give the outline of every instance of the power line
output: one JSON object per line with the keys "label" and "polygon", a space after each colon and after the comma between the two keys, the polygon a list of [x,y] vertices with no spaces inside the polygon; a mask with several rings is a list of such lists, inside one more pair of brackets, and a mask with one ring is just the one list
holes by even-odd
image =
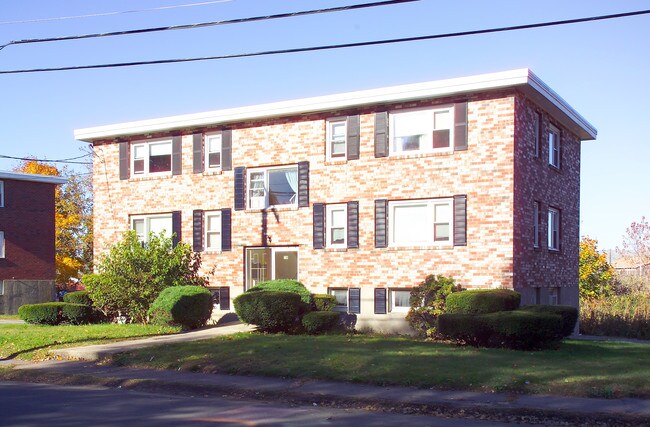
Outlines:
{"label": "power line", "polygon": [[40,159],[29,157],[17,157],[4,155],[0,155],[0,158],[10,159],[14,160],[33,161],[48,163],[59,163],[76,164],[80,164],[91,165],[93,162],[85,162],[73,161],[90,155],[92,154],[86,154],[80,156],[71,158],[54,160],[44,159]]}
{"label": "power line", "polygon": [[171,26],[147,28],[112,32],[45,38],[16,40],[0,46],[0,49],[12,45],[75,40],[104,37],[131,35],[174,30],[181,30],[201,28],[213,26],[233,24],[302,16],[316,14],[336,12],[391,5],[418,1],[420,0],[386,0],[375,2],[321,9],[302,11],[235,19],[189,24]]}
{"label": "power line", "polygon": [[154,11],[201,6],[220,3],[230,2],[234,0],[213,0],[211,1],[207,1],[196,3],[176,5],[134,10],[120,11],[71,16],[25,20],[0,22],[0,25],[31,23],[45,22],[62,20],[81,19],[79,18],[97,17],[136,13]]}
{"label": "power line", "polygon": [[379,45],[446,38],[511,31],[571,24],[597,21],[650,14],[650,10],[638,11],[573,19],[504,27],[421,36],[360,42],[353,43],[297,48],[275,50],[247,53],[202,57],[170,59],[89,65],[15,70],[0,70],[0,74],[16,74],[91,69],[114,68],[147,65],[178,63],[225,59],[274,55],[281,54],[328,50],[346,48]]}

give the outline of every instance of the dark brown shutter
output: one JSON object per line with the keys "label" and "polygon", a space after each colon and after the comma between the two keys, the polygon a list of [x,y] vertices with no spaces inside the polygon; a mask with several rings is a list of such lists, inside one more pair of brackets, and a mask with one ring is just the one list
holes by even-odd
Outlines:
{"label": "dark brown shutter", "polygon": [[119,170],[120,180],[124,180],[129,178],[129,142],[119,142]]}
{"label": "dark brown shutter", "polygon": [[193,252],[200,252],[204,250],[203,245],[203,210],[193,210]]}
{"label": "dark brown shutter", "polygon": [[298,207],[309,207],[309,161],[303,161],[298,163]]}
{"label": "dark brown shutter", "polygon": [[375,288],[374,293],[374,314],[387,314],[387,293],[385,288]]}
{"label": "dark brown shutter", "polygon": [[468,150],[467,123],[467,102],[462,103],[458,103],[454,105],[454,150],[457,151]]}
{"label": "dark brown shutter", "polygon": [[467,246],[467,220],[466,216],[467,202],[467,195],[456,195],[454,198],[454,246]]}
{"label": "dark brown shutter", "polygon": [[232,251],[232,228],[231,209],[227,208],[221,209],[221,230],[222,236],[221,251]]}
{"label": "dark brown shutter", "polygon": [[204,170],[203,161],[204,163],[203,142],[203,134],[199,133],[193,135],[193,173],[202,173]]}
{"label": "dark brown shutter", "polygon": [[358,225],[359,219],[359,201],[351,201],[347,203],[347,248],[359,248],[359,229]]}
{"label": "dark brown shutter", "polygon": [[325,204],[321,203],[314,203],[313,208],[313,245],[314,249],[323,249],[325,246]]}
{"label": "dark brown shutter", "polygon": [[375,114],[375,157],[387,157],[389,153],[388,134],[388,112],[379,112]]}
{"label": "dark brown shutter", "polygon": [[349,288],[348,292],[349,300],[349,312],[355,314],[360,314],[360,288]]}
{"label": "dark brown shutter", "polygon": [[174,136],[172,139],[172,175],[180,175],[182,172],[182,168],[181,145],[181,136]]}
{"label": "dark brown shutter", "polygon": [[234,210],[244,210],[246,207],[246,193],[245,189],[246,167],[235,167],[234,170]]}
{"label": "dark brown shutter", "polygon": [[219,288],[219,305],[220,310],[230,310],[230,297],[229,288],[228,286],[224,286]]}
{"label": "dark brown shutter", "polygon": [[221,161],[221,169],[224,171],[228,171],[232,170],[232,130],[226,130],[222,132],[222,138]]}
{"label": "dark brown shutter", "polygon": [[347,153],[347,159],[352,160],[359,159],[360,143],[360,115],[347,116],[347,122],[346,126],[347,130],[347,139],[346,143]]}
{"label": "dark brown shutter", "polygon": [[375,247],[380,248],[386,248],[388,245],[388,208],[388,201],[384,199],[375,200]]}
{"label": "dark brown shutter", "polygon": [[181,230],[182,225],[181,220],[181,211],[172,211],[172,244],[174,248],[182,239]]}

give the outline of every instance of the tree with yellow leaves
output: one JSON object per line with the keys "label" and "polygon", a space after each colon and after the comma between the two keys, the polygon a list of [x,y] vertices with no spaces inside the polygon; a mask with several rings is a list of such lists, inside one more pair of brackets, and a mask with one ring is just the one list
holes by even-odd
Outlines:
{"label": "tree with yellow leaves", "polygon": [[606,254],[597,250],[597,240],[584,236],[580,242],[579,265],[579,280],[580,296],[584,298],[596,298],[609,295],[613,292],[613,288],[615,277],[615,273],[614,269],[607,261]]}
{"label": "tree with yellow leaves", "polygon": [[25,160],[13,170],[17,172],[55,176],[62,176],[68,179],[67,183],[61,186],[57,186],[55,194],[55,231],[56,253],[56,284],[63,287],[73,278],[78,278],[81,273],[92,272],[92,251],[93,235],[91,174],[74,175],[66,167],[60,170],[56,167],[33,160]]}

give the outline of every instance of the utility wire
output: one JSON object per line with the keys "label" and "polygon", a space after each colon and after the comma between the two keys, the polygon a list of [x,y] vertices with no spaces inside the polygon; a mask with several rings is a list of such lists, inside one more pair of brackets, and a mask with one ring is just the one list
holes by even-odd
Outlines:
{"label": "utility wire", "polygon": [[234,0],[214,0],[210,1],[205,1],[197,3],[185,4],[159,7],[153,8],[110,12],[80,15],[49,18],[33,19],[29,20],[9,21],[0,22],[0,25],[31,23],[45,22],[63,20],[67,20],[92,17],[110,16],[115,15],[137,13],[162,10],[191,7],[208,5],[218,3],[223,3],[232,1]]}
{"label": "utility wire", "polygon": [[201,28],[213,26],[233,24],[266,20],[286,18],[316,14],[353,10],[374,7],[391,5],[418,1],[420,0],[386,0],[382,1],[321,9],[320,9],[277,14],[208,22],[170,26],[138,29],[101,33],[45,38],[16,40],[0,46],[0,49],[12,45],[27,44],[63,41],[114,36],[132,35],[174,30],[181,30]]}
{"label": "utility wire", "polygon": [[93,162],[86,162],[74,161],[74,160],[89,156],[91,154],[86,154],[81,156],[64,159],[53,160],[45,159],[40,159],[28,157],[17,157],[4,155],[0,155],[0,158],[10,159],[14,160],[33,161],[48,163],[57,163],[78,164],[82,164],[89,165]]}
{"label": "utility wire", "polygon": [[256,52],[202,57],[171,59],[90,65],[14,70],[0,70],[0,74],[16,74],[59,71],[112,68],[161,64],[192,62],[211,60],[264,56],[281,54],[328,50],[355,47],[378,45],[455,37],[511,31],[571,24],[606,20],[641,15],[650,14],[650,10],[637,11],[573,19],[504,27],[421,36],[351,43],[344,44],[328,45]]}

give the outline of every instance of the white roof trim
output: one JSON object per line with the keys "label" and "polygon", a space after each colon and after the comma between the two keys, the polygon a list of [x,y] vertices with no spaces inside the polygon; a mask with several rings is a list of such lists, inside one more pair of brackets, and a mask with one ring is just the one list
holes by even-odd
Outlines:
{"label": "white roof trim", "polygon": [[515,87],[527,87],[532,89],[564,115],[562,122],[571,121],[573,126],[569,126],[583,139],[595,139],[597,130],[527,68],[509,71],[405,85],[272,103],[193,114],[189,114],[79,129],[73,131],[76,139],[90,142],[94,140],[130,135],[135,135],[180,129],[208,126],[250,120],[340,109],[357,106],[408,101]]}
{"label": "white roof trim", "polygon": [[63,184],[67,182],[67,179],[61,177],[55,176],[44,175],[36,174],[31,174],[15,172],[5,171],[0,171],[0,179],[16,180],[36,182],[54,184]]}

